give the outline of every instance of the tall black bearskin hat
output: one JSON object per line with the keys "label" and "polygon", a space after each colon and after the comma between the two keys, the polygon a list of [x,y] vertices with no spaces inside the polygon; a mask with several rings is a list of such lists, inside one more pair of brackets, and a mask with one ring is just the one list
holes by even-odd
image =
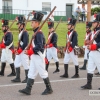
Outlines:
{"label": "tall black bearskin hat", "polygon": [[74,26],[75,25],[77,20],[72,18],[69,18],[68,20],[68,24],[66,25],[73,25]]}
{"label": "tall black bearskin hat", "polygon": [[16,18],[17,22],[17,26],[19,23],[24,24],[25,24],[25,17],[21,15]]}
{"label": "tall black bearskin hat", "polygon": [[92,26],[92,22],[86,22],[86,28],[91,28]]}
{"label": "tall black bearskin hat", "polygon": [[4,26],[8,26],[9,25],[9,21],[4,19],[2,19],[2,28]]}
{"label": "tall black bearskin hat", "polygon": [[34,14],[34,18],[33,16],[32,21],[36,21],[41,22],[43,18],[44,14],[40,12],[35,12]]}

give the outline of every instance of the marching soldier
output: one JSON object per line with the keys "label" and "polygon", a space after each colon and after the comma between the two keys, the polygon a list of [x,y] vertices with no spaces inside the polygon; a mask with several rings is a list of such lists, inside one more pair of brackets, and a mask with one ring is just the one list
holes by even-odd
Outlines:
{"label": "marching soldier", "polygon": [[28,44],[29,40],[29,36],[27,31],[25,29],[24,31],[25,23],[25,18],[22,16],[18,16],[18,23],[17,23],[20,34],[19,32],[19,41],[18,48],[15,53],[16,53],[15,62],[14,63],[16,70],[16,78],[10,81],[15,82],[21,82],[20,75],[20,66],[22,65],[24,67],[25,71],[25,76],[26,76],[25,80],[22,81],[22,83],[26,83],[27,81],[29,66],[29,56],[25,54],[24,55],[24,51]]}
{"label": "marching soldier", "polygon": [[[19,90],[20,93],[23,93],[29,95],[31,94],[32,86],[34,83],[34,81],[38,73],[39,73],[39,74],[43,79],[46,86],[46,88],[42,94],[43,95],[51,94],[53,92],[51,87],[50,82],[49,80],[47,71],[45,69],[44,50],[45,43],[45,39],[43,34],[42,31],[39,30],[38,32],[39,26],[41,21],[43,17],[43,14],[39,12],[37,12],[33,15],[35,16],[33,17],[31,26],[32,26],[34,32],[37,32],[32,42],[32,46],[31,49],[27,50],[25,50],[25,54],[31,55],[31,59],[30,64],[28,76],[27,85],[25,89]],[[34,37],[34,34],[33,35]]]}
{"label": "marching soldier", "polygon": [[85,48],[84,61],[83,67],[80,68],[80,70],[86,70],[86,67],[88,59],[89,49],[88,51],[87,46],[89,44],[86,43],[87,39],[89,41],[90,40],[91,32],[92,23],[91,22],[87,22],[86,25],[86,35],[85,40],[85,44],[84,48]]}
{"label": "marching soldier", "polygon": [[46,70],[48,71],[49,64],[51,59],[53,58],[55,62],[56,66],[56,70],[52,73],[55,73],[60,71],[59,68],[59,62],[57,54],[57,35],[54,31],[54,22],[52,21],[48,21],[49,34],[48,35],[48,40],[46,48],[47,48],[47,52],[45,53],[47,53],[47,57],[48,63],[46,63]]}
{"label": "marching soldier", "polygon": [[64,63],[64,67],[65,73],[59,77],[69,78],[68,77],[68,65],[71,57],[71,59],[72,59],[75,66],[75,75],[71,77],[74,78],[79,78],[79,72],[77,71],[79,71],[78,56],[74,54],[76,53],[74,51],[75,45],[76,47],[78,42],[77,37],[77,32],[74,30],[76,22],[76,19],[69,19],[67,26],[68,24],[68,26],[67,41],[65,51]]}
{"label": "marching soldier", "polygon": [[100,59],[99,61],[100,55],[100,29],[98,27],[100,19],[100,15],[97,15],[95,20],[93,21],[92,25],[93,29],[91,37],[91,40],[88,46],[86,47],[90,50],[88,62],[87,73],[87,84],[83,86],[80,87],[83,89],[92,89],[92,79],[94,72],[94,71],[97,65],[98,72],[99,71],[100,73]]}
{"label": "marching soldier", "polygon": [[2,20],[2,29],[4,33],[3,40],[2,38],[2,43],[0,45],[1,50],[2,48],[1,62],[1,68],[0,75],[3,76],[4,76],[5,66],[6,68],[6,62],[8,62],[9,63],[12,70],[11,74],[7,75],[9,76],[7,77],[14,76],[16,75],[13,61],[12,55],[14,52],[13,38],[13,36],[11,32],[9,30],[9,25],[8,27],[9,21],[7,20]]}
{"label": "marching soldier", "polygon": [[[95,75],[100,76],[100,72],[96,72]],[[98,27],[100,30],[100,21]]]}

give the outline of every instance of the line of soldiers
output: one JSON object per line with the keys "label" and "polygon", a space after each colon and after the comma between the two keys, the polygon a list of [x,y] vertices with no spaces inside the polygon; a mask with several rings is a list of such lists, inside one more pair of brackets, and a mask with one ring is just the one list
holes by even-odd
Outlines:
{"label": "line of soldiers", "polygon": [[[59,67],[59,62],[57,54],[57,34],[55,33],[54,26],[54,22],[51,20],[48,21],[48,30],[49,28],[48,40],[46,44],[45,42],[45,38],[42,31],[41,30],[37,31],[39,29],[40,25],[41,22],[43,18],[43,14],[39,12],[35,12],[34,15],[34,16],[31,21],[31,25],[33,29],[33,34],[34,40],[33,38],[32,43],[29,49],[28,50],[26,49],[28,45],[29,41],[29,37],[28,33],[25,29],[25,18],[22,16],[18,16],[18,24],[17,22],[19,32],[18,37],[19,40],[18,47],[17,49],[14,49],[13,42],[13,36],[9,29],[7,20],[3,20],[2,23],[2,29],[4,33],[4,36],[0,45],[0,48],[2,48],[1,63],[1,68],[0,75],[3,76],[4,76],[4,72],[6,64],[7,61],[10,64],[12,71],[8,76],[15,76],[16,74],[16,78],[10,81],[14,82],[21,82],[20,76],[20,68],[21,64],[24,68],[25,70],[25,78],[22,82],[23,83],[27,83],[25,88],[18,91],[21,93],[23,93],[29,95],[31,94],[32,86],[38,73],[43,80],[46,86],[46,88],[43,92],[42,95],[45,95],[53,93],[53,91],[49,80],[48,73],[48,67],[51,59],[53,58],[55,62],[56,66],[56,70],[52,73],[55,73],[60,72]],[[100,56],[100,49],[99,51],[100,45],[100,25],[99,23],[100,19],[100,15],[97,15],[96,19],[91,23],[92,22],[88,22],[86,26],[86,31],[85,46],[84,65],[81,69],[86,69],[86,64],[88,59],[87,76],[87,84],[81,87],[81,88],[86,89],[90,89],[92,88],[91,84],[94,71],[97,66],[97,68],[100,73],[100,61],[98,60]],[[78,55],[76,55],[75,50],[75,49],[78,44],[78,36],[76,30],[75,32],[76,19],[72,19],[72,18],[68,20],[68,22],[67,26],[68,30],[66,38],[67,42],[66,43],[64,61],[64,74],[59,77],[66,78],[68,78],[68,66],[70,59],[72,59],[75,66],[75,75],[71,77],[74,78],[79,78],[79,72]],[[12,54],[14,53],[16,54],[14,63],[13,64]],[[46,54],[46,67],[45,64],[45,52]],[[93,27],[93,31],[91,31],[91,26]],[[29,55],[30,57],[30,64],[29,61]],[[36,33],[35,38],[34,36],[35,32]],[[46,48],[46,53],[45,51]],[[16,73],[15,71],[16,68]]]}

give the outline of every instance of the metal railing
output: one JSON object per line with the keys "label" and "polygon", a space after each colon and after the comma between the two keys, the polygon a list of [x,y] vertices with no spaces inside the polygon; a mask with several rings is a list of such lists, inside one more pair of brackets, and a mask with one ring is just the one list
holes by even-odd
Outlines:
{"label": "metal railing", "polygon": [[[0,9],[0,20],[2,18],[10,20],[14,20],[16,16],[20,15],[24,15],[27,19],[27,15],[30,14],[28,13],[33,11],[31,10],[27,10],[13,9]],[[59,17],[63,17],[63,19],[61,20],[65,21],[70,17],[72,17],[72,15],[70,16],[69,12],[63,11],[55,11],[53,14],[56,22],[57,21],[61,18]],[[46,16],[51,12],[46,12],[40,11],[43,12],[45,14],[44,18],[45,20]],[[31,15],[30,19],[32,19],[33,16]]]}

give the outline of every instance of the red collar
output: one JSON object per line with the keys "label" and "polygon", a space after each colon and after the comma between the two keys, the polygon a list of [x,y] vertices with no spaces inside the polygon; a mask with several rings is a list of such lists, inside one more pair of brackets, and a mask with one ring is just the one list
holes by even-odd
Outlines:
{"label": "red collar", "polygon": [[68,31],[68,35],[72,32]]}

